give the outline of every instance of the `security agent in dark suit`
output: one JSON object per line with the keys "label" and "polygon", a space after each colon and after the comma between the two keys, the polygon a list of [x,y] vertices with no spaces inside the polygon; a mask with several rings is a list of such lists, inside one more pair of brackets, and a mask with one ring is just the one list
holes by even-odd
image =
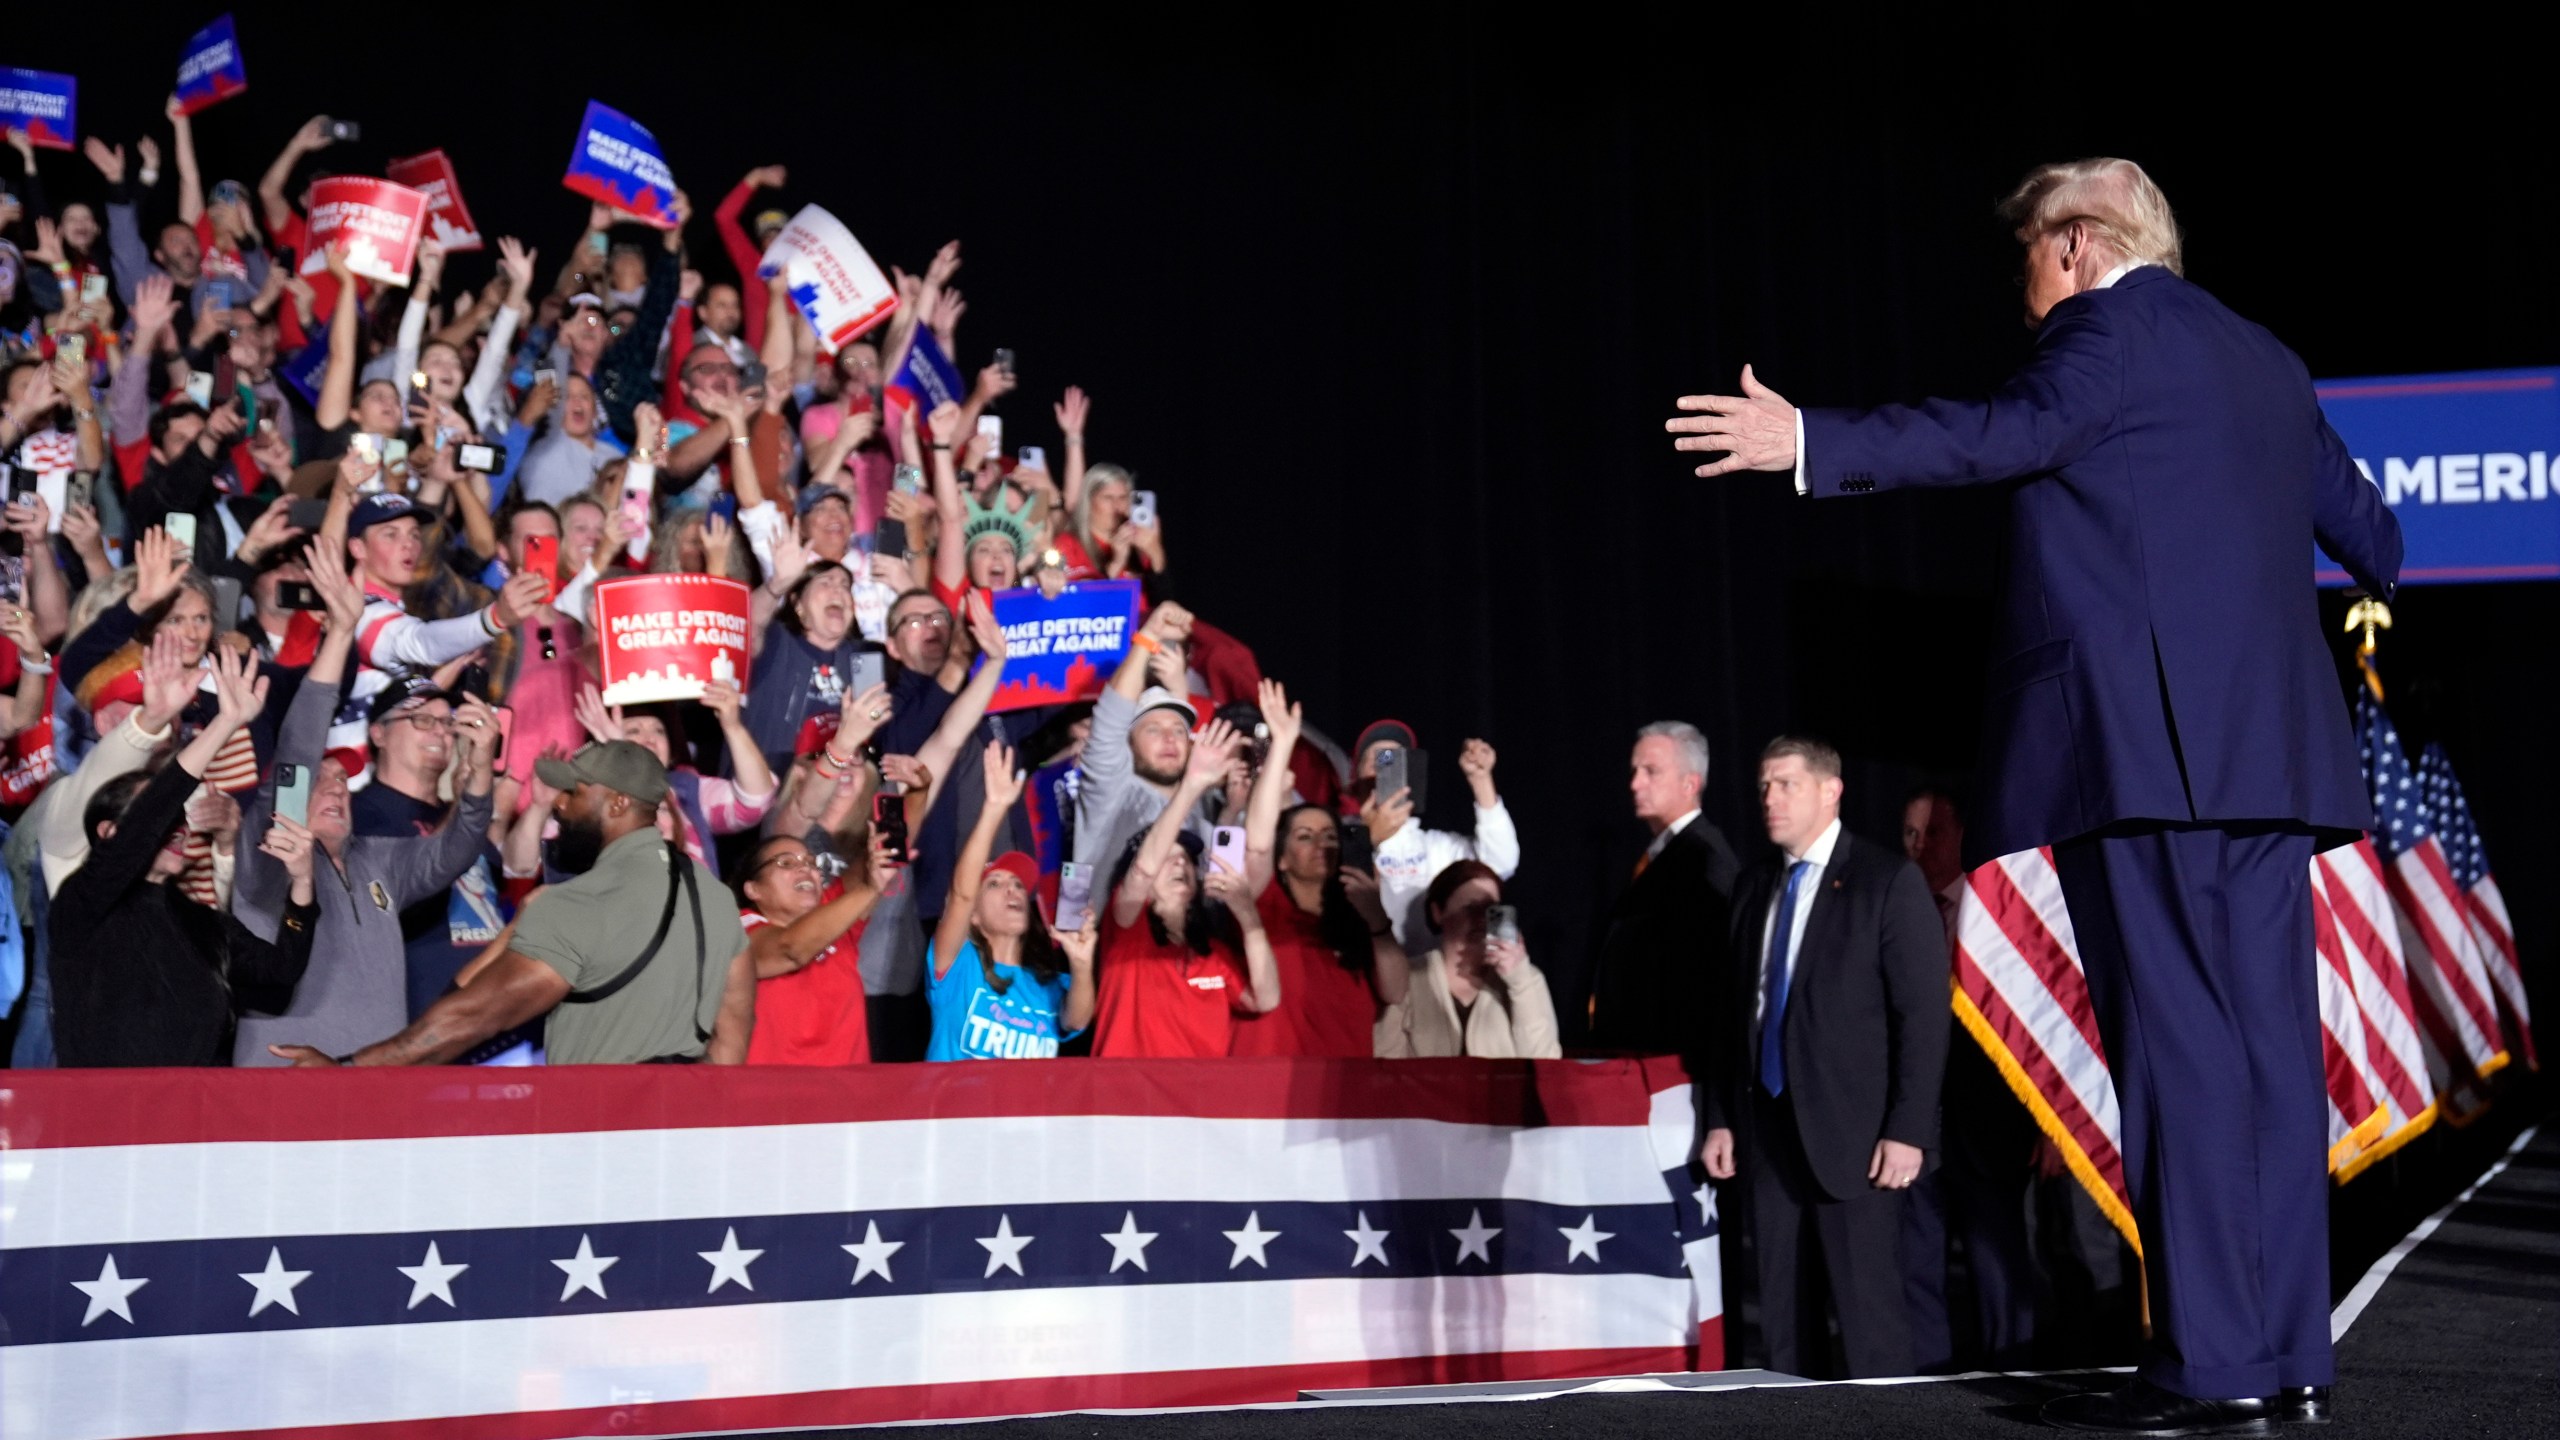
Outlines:
{"label": "security agent in dark suit", "polygon": [[1851,1379],[1909,1374],[1914,1363],[1899,1244],[1903,1203],[1937,1143],[1939,1093],[1948,1044],[1949,974],[1943,927],[1921,874],[1899,851],[1849,837],[1837,818],[1844,786],[1838,752],[1820,741],[1781,736],[1763,752],[1759,785],[1766,830],[1783,855],[1746,873],[1734,904],[1735,983],[1716,1081],[1708,1086],[1704,1168],[1718,1182],[1742,1175],[1750,1187],[1756,1234],[1763,1337],[1772,1369],[1809,1376],[1828,1365],[1821,1295],[1831,1296]]}
{"label": "security agent in dark suit", "polygon": [[1728,903],[1739,866],[1727,839],[1699,811],[1708,765],[1707,742],[1695,728],[1682,722],[1656,722],[1641,729],[1632,754],[1629,787],[1637,817],[1653,834],[1636,864],[1633,880],[1606,917],[1594,958],[1588,1039],[1590,1048],[1688,1056],[1695,1072],[1701,1040],[1712,1029],[1709,1005],[1720,1000],[1728,953]]}
{"label": "security agent in dark suit", "polygon": [[2126,1182],[2143,1239],[2152,1329],[2136,1378],[2122,1390],[2058,1398],[2044,1416],[2063,1427],[2158,1436],[2331,1418],[2325,1103],[2307,869],[2315,850],[2348,843],[2373,820],[2344,703],[2319,624],[2302,542],[2312,540],[2368,591],[2388,597],[2403,558],[2398,521],[2323,416],[2304,364],[2277,339],[2182,277],[2182,243],[2165,196],[2133,162],[2095,158],[2032,171],[2001,208],[2022,246],[2034,356],[1988,399],[1801,412],[1744,372],[1745,396],[1684,398],[1679,447],[1728,454],[1698,471],[1794,470],[1799,493],[1828,498],[1918,486],[2005,485],[2009,516],[1980,801],[1968,831],[1968,862],[2051,844],[2121,1106]]}

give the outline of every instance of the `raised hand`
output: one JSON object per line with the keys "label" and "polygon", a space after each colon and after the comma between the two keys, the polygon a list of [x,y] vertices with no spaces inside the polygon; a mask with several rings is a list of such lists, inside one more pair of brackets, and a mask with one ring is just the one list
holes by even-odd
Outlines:
{"label": "raised hand", "polygon": [[[665,425],[662,411],[652,402],[642,401],[634,406],[633,417],[636,449],[646,454],[657,455],[664,441]],[[707,395],[706,399],[718,399]]]}
{"label": "raised hand", "polygon": [[984,811],[998,813],[1006,811],[1023,795],[1027,776],[1017,769],[1015,751],[1000,741],[990,741],[985,748],[983,760]]}
{"label": "raised hand", "polygon": [[1213,719],[1194,739],[1183,783],[1198,793],[1204,793],[1223,783],[1229,766],[1241,746],[1242,736],[1224,720]]}
{"label": "raised hand", "polygon": [[185,659],[185,645],[174,626],[162,626],[156,633],[141,664],[142,696],[139,720],[144,730],[165,731],[186,708],[197,691],[198,670]]}
{"label": "raised hand", "polygon": [[136,151],[145,175],[157,175],[161,168],[161,153],[156,137],[147,134],[137,138]]}
{"label": "raised hand", "polygon": [[1009,393],[1019,385],[1018,377],[991,363],[980,371],[976,383],[977,392],[984,401],[991,401]]}
{"label": "raised hand", "polygon": [[333,241],[324,248],[323,254],[328,273],[342,286],[354,283],[356,278],[349,266],[347,248],[345,241]]}
{"label": "raised hand", "polygon": [[522,306],[530,291],[537,251],[526,247],[515,237],[507,236],[498,240],[499,255],[498,268],[508,285],[508,304]]}
{"label": "raised hand", "polygon": [[40,493],[29,494],[23,503],[5,506],[5,529],[19,536],[25,543],[42,544],[50,529],[51,518],[49,505]]}
{"label": "raised hand", "polygon": [[1295,745],[1303,730],[1303,713],[1301,705],[1289,701],[1284,688],[1279,682],[1266,678],[1259,682],[1257,693],[1258,708],[1268,728],[1272,752]]}
{"label": "raised hand", "polygon": [[498,739],[498,726],[494,712],[485,700],[476,695],[466,693],[453,707],[452,716],[455,732],[471,765],[481,771],[489,770]]}
{"label": "raised hand", "polygon": [[127,162],[123,145],[110,147],[94,136],[86,139],[83,144],[83,153],[111,186],[123,183]]}
{"label": "raised hand", "polygon": [[916,757],[908,755],[882,755],[877,764],[884,780],[899,784],[905,793],[918,793],[930,788],[932,778],[929,769]]}
{"label": "raised hand", "polygon": [[37,634],[32,613],[16,603],[0,607],[0,636],[9,640],[21,656],[43,654],[43,645]]}
{"label": "raised hand", "polygon": [[305,153],[322,149],[334,142],[329,130],[330,116],[316,115],[305,121],[298,129],[289,144],[294,150]]}
{"label": "raised hand", "polygon": [[247,724],[263,709],[270,683],[259,670],[255,655],[218,646],[213,656],[212,674],[218,705],[216,724],[235,730]]}
{"label": "raised hand", "polygon": [[309,830],[289,817],[275,816],[258,848],[263,853],[279,861],[290,879],[307,885],[313,877],[313,838]]}
{"label": "raised hand", "polygon": [[1665,422],[1665,431],[1684,437],[1675,441],[1676,451],[1725,451],[1725,458],[1697,467],[1695,473],[1702,479],[1742,470],[1791,471],[1796,463],[1796,409],[1778,393],[1759,383],[1747,363],[1742,372],[1740,396],[1700,395],[1678,397],[1676,405],[1681,411],[1702,413],[1675,417]]}
{"label": "raised hand", "polygon": [[1070,385],[1066,390],[1063,398],[1053,406],[1053,414],[1062,434],[1070,438],[1081,438],[1085,431],[1089,414],[1089,399],[1080,387]]}
{"label": "raised hand", "polygon": [[731,578],[732,547],[736,528],[723,516],[714,512],[705,517],[702,540],[704,547],[706,572],[717,578]]}
{"label": "raised hand", "polygon": [[705,278],[700,270],[688,267],[680,271],[678,295],[680,302],[691,303],[697,300],[705,282]]}
{"label": "raised hand", "polygon": [[778,597],[787,593],[804,575],[811,560],[806,545],[798,538],[796,527],[786,526],[775,532],[771,546],[774,561],[773,572],[768,581],[769,591]]}
{"label": "raised hand", "polygon": [[958,403],[946,402],[935,407],[927,416],[927,424],[934,445],[946,447],[954,443],[962,411]]}
{"label": "raised hand", "polygon": [[1071,969],[1081,971],[1091,968],[1097,948],[1098,934],[1098,913],[1088,913],[1085,925],[1077,931],[1063,932],[1052,926],[1048,927],[1050,934],[1066,957]]}
{"label": "raised hand", "polygon": [[347,560],[342,550],[334,555],[326,542],[315,539],[304,548],[304,558],[311,583],[325,604],[327,628],[330,632],[352,636],[360,624],[366,601],[362,588],[349,573]]}
{"label": "raised hand", "polygon": [[1338,877],[1346,898],[1355,911],[1373,932],[1391,923],[1384,909],[1379,882],[1372,871],[1345,866],[1339,870]]}
{"label": "raised hand", "polygon": [[961,266],[961,242],[955,239],[948,242],[939,250],[930,264],[924,282],[928,287],[938,289],[946,285]]}
{"label": "raised hand", "polygon": [[762,166],[748,172],[744,178],[745,183],[756,188],[769,189],[781,188],[787,184],[787,167],[776,164]]}
{"label": "raised hand", "polygon": [[131,603],[136,613],[146,612],[170,599],[179,587],[183,575],[191,562],[189,554],[162,527],[154,527],[144,533],[135,548],[136,581]]}
{"label": "raised hand", "polygon": [[1497,757],[1494,747],[1482,739],[1470,738],[1465,743],[1459,758],[1459,768],[1469,782],[1481,792],[1490,791]]}
{"label": "raised hand", "polygon": [[573,704],[575,715],[592,739],[599,743],[625,739],[619,707],[608,709],[601,700],[600,692],[594,684],[581,684]]}
{"label": "raised hand", "polygon": [[837,734],[833,748],[858,753],[895,712],[885,683],[869,687],[858,694],[848,691],[841,701]]}
{"label": "raised hand", "polygon": [[24,253],[31,258],[57,265],[67,263],[67,258],[61,246],[59,229],[55,221],[48,217],[38,216],[35,223],[37,242]]}
{"label": "raised hand", "polygon": [[1008,656],[1007,641],[1001,626],[994,619],[990,602],[982,589],[969,595],[967,621],[972,637],[981,653],[990,664],[1000,665]]}
{"label": "raised hand", "polygon": [[740,713],[743,696],[734,680],[715,679],[706,683],[700,702],[714,713],[724,730],[735,728],[740,722]]}

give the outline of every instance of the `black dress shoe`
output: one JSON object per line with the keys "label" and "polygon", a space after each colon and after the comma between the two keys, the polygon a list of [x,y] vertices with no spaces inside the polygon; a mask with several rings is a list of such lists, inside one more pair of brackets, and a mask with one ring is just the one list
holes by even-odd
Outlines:
{"label": "black dress shoe", "polygon": [[2063,1396],[2047,1403],[2041,1411],[2043,1421],[2059,1428],[2142,1437],[2165,1437],[2195,1435],[2263,1435],[2272,1433],[2269,1402],[2264,1399],[2203,1400],[2182,1396],[2137,1377],[2120,1390]]}
{"label": "black dress shoe", "polygon": [[2334,1418],[2330,1386],[2289,1387],[2279,1391],[2272,1401],[2274,1418],[2281,1424],[2326,1425]]}

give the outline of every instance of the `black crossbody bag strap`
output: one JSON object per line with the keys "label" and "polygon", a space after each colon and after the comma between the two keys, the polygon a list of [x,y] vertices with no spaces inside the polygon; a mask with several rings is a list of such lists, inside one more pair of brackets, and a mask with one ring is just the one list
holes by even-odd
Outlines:
{"label": "black crossbody bag strap", "polygon": [[[681,845],[669,841],[671,860],[668,892],[660,920],[649,946],[622,971],[604,984],[568,995],[563,1003],[594,1003],[610,997],[625,987],[652,963],[662,948],[672,924],[680,885],[689,895],[693,889],[690,863]],[[698,898],[695,899],[696,936],[701,934],[702,924]]]}

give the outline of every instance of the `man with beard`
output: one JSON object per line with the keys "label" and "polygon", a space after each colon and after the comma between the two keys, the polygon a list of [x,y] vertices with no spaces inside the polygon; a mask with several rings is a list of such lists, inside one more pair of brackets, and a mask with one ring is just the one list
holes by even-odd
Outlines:
{"label": "man with beard", "polygon": [[[1171,801],[1189,760],[1197,711],[1174,686],[1185,686],[1181,647],[1190,635],[1192,616],[1171,602],[1159,605],[1147,618],[1109,684],[1096,701],[1079,779],[1073,861],[1085,866],[1114,865],[1133,836],[1141,835]],[[1184,828],[1208,842],[1214,823],[1214,810],[1206,807],[1185,819]]]}
{"label": "man with beard", "polygon": [[[445,893],[481,855],[492,811],[491,756],[497,738],[493,715],[477,699],[466,699],[440,718],[436,738],[459,737],[453,758],[458,810],[446,828],[430,834],[354,835],[346,768],[324,752],[365,605],[364,593],[325,544],[314,543],[305,562],[328,608],[325,635],[281,726],[274,769],[243,815],[242,835],[264,835],[287,765],[309,775],[306,825],[320,851],[315,962],[288,995],[243,995],[254,1012],[241,1021],[233,1055],[235,1065],[275,1065],[269,1042],[289,1036],[336,1049],[398,1027],[409,1015],[409,966],[400,915],[409,907]],[[284,911],[289,878],[281,860],[243,844],[238,859],[232,910],[255,933],[271,935]],[[385,690],[402,697],[376,711],[377,728],[404,704],[412,711],[396,728],[411,729],[426,710],[404,690]]]}
{"label": "man with beard", "polygon": [[753,1025],[756,971],[736,904],[717,876],[659,835],[654,817],[669,793],[665,769],[646,749],[629,740],[589,744],[567,760],[546,756],[536,764],[539,777],[560,792],[552,807],[559,834],[546,844],[548,866],[576,878],[540,891],[521,911],[506,950],[396,1035],[339,1058],[309,1045],[277,1045],[273,1053],[300,1066],[438,1064],[457,1058],[491,1037],[550,1012],[544,1041],[549,1064],[744,1062]]}

